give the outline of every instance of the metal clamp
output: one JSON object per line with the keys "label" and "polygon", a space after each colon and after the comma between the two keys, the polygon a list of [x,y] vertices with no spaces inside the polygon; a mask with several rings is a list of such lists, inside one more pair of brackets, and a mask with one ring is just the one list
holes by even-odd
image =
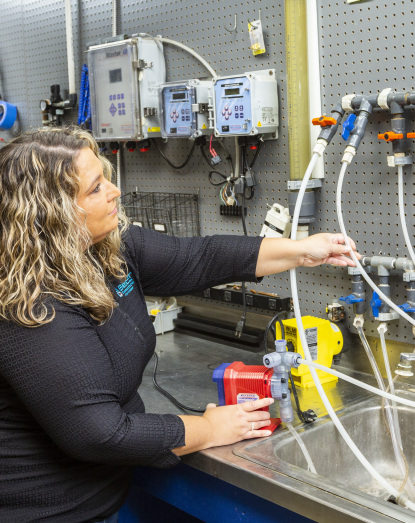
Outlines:
{"label": "metal clamp", "polygon": [[204,114],[208,112],[208,103],[195,103],[197,104],[192,104],[191,107],[192,112],[202,114]]}
{"label": "metal clamp", "polygon": [[[287,183],[287,187],[289,191],[298,190],[301,188],[302,180],[289,180]],[[310,179],[308,183],[307,184],[307,189],[313,189],[322,187],[322,183],[321,179]]]}
{"label": "metal clamp", "polygon": [[387,156],[387,163],[389,167],[395,167],[401,165],[412,165],[413,162],[412,155],[408,155],[406,156]]}

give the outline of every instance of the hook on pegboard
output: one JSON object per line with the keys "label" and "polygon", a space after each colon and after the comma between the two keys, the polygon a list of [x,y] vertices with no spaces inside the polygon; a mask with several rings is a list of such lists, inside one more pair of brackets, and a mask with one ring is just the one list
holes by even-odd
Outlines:
{"label": "hook on pegboard", "polygon": [[224,27],[227,31],[232,33],[232,32],[236,31],[237,25],[237,14],[235,14],[234,21],[235,19],[234,23],[234,27],[232,28],[228,28],[224,23],[223,25]]}

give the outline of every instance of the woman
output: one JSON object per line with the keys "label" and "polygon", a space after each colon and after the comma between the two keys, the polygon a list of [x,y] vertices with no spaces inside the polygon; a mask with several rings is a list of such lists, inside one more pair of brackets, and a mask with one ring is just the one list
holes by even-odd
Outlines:
{"label": "woman", "polygon": [[272,403],[271,398],[235,406],[208,408],[203,416],[147,414],[137,391],[145,368],[154,351],[156,336],[147,312],[144,295],[168,296],[181,294],[234,280],[256,281],[263,276],[301,265],[314,266],[320,263],[352,265],[341,235],[319,234],[301,241],[229,236],[178,239],[130,226],[117,202],[120,192],[111,182],[111,165],[100,154],[96,143],[89,134],[80,130],[51,129],[22,135],[0,150],[0,458],[0,521],[37,522],[46,520],[71,523],[102,520],[114,514],[123,503],[128,492],[133,466],[144,465],[167,468],[177,464],[180,455],[219,445],[231,444],[242,439],[267,436],[271,432],[257,430],[269,424],[269,414],[258,409]]}

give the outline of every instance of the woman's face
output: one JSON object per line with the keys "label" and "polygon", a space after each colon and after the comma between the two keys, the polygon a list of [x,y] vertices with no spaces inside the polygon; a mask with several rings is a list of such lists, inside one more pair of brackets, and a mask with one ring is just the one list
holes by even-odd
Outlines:
{"label": "woman's face", "polygon": [[118,188],[104,177],[103,172],[102,164],[92,151],[88,148],[84,148],[80,152],[75,164],[80,178],[80,188],[77,200],[77,205],[87,212],[86,225],[92,237],[92,243],[96,243],[102,240],[112,231],[118,226],[118,222],[117,209],[115,199],[120,196],[121,192]]}

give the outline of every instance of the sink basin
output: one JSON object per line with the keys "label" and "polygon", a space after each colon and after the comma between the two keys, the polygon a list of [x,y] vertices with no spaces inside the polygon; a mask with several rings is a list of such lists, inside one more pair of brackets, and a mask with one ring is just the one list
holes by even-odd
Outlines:
{"label": "sink basin", "polygon": [[[399,521],[415,521],[415,513],[388,502],[389,495],[370,475],[349,448],[329,417],[325,416],[310,425],[299,425],[297,430],[309,453],[316,469],[317,475],[310,472],[304,455],[298,444],[286,428],[278,429],[275,434],[267,439],[248,444],[241,450],[234,452],[239,456],[296,479],[352,501],[374,509]],[[398,491],[402,481],[402,475],[395,459],[390,436],[386,428],[380,398],[374,397],[347,407],[337,413],[344,427],[361,452],[383,477]],[[404,451],[409,467],[409,476],[415,481],[415,409],[400,405],[398,411]],[[415,394],[402,390],[399,395],[415,400]]]}

